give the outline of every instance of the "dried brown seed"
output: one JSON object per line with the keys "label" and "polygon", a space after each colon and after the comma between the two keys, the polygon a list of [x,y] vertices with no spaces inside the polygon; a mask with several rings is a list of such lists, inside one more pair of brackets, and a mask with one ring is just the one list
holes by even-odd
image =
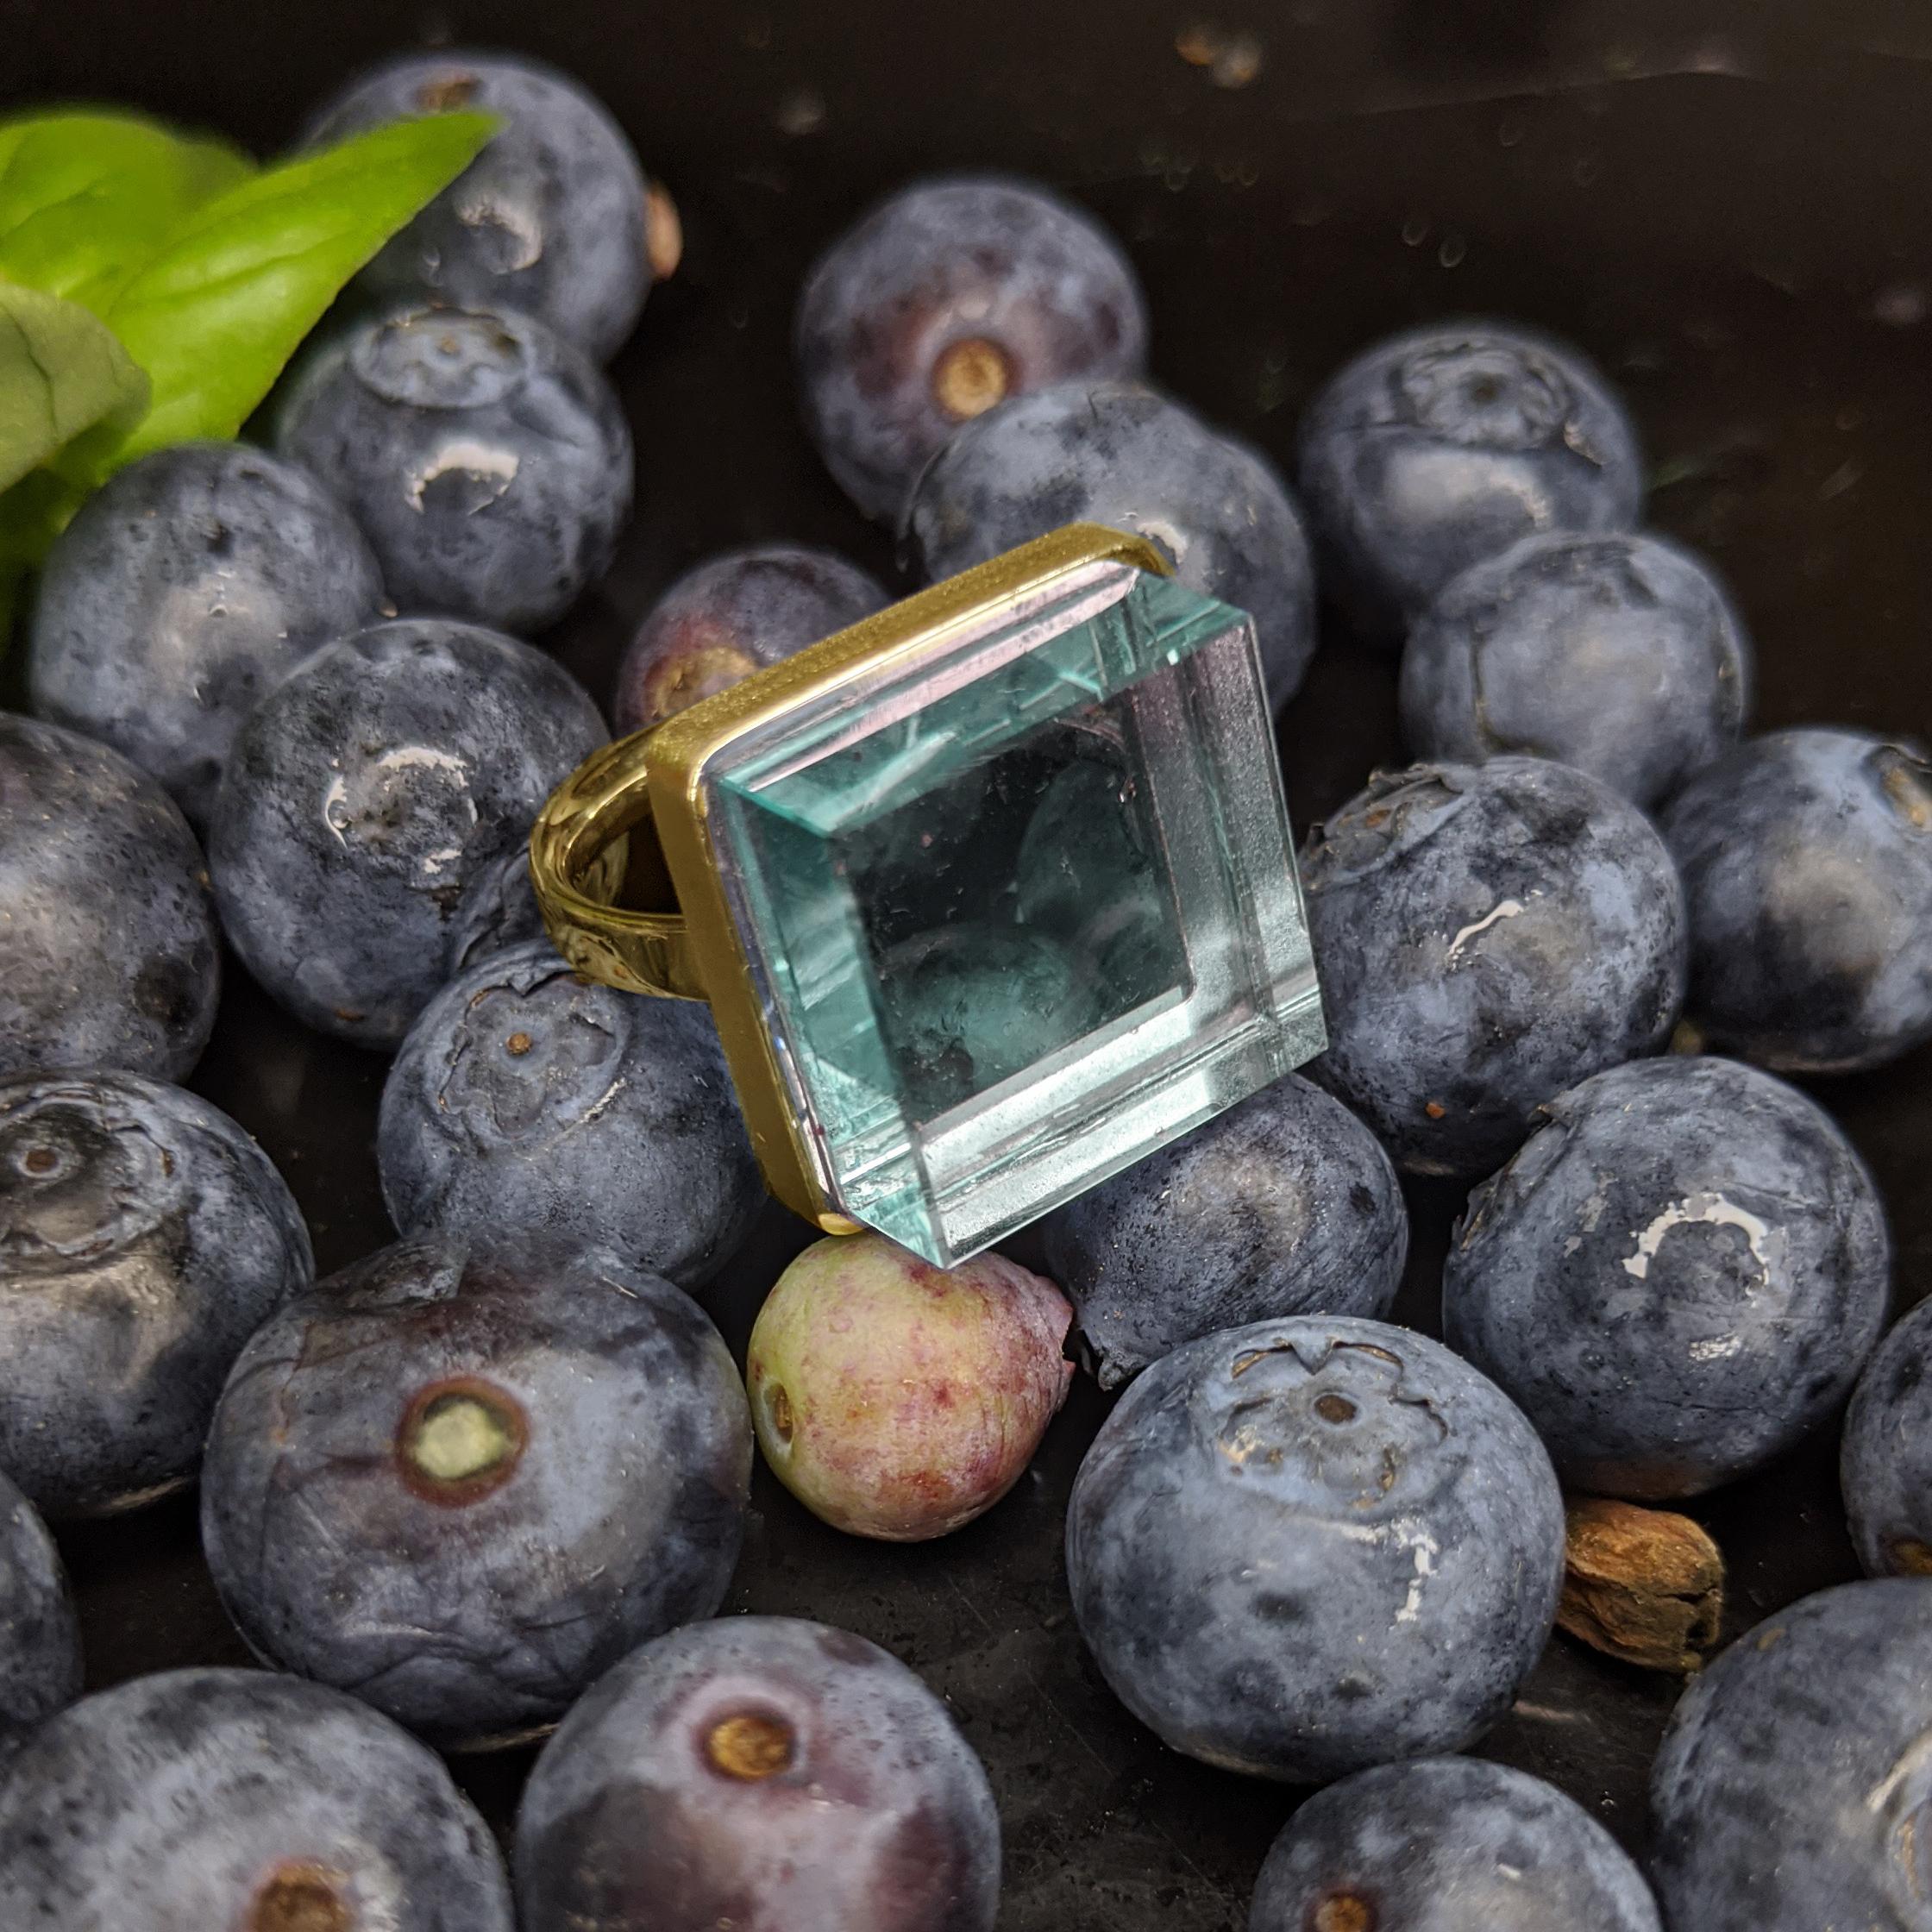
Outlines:
{"label": "dried brown seed", "polygon": [[1576,1498],[1568,1504],[1565,1577],[1557,1620],[1559,1627],[1595,1648],[1640,1667],[1676,1672],[1695,1672],[1716,1639],[1722,1617],[1724,1570],[1721,1551],[1702,1527],[1684,1515],[1606,1499]]}

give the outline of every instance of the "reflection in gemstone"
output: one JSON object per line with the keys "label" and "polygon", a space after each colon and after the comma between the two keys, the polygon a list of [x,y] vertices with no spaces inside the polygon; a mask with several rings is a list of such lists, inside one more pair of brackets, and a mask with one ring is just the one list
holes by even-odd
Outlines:
{"label": "reflection in gemstone", "polygon": [[832,841],[838,869],[850,885],[875,951],[914,933],[978,916],[982,908],[984,868],[967,862],[981,845],[977,830],[988,788],[987,773],[982,767],[969,767],[908,804],[854,827]]}
{"label": "reflection in gemstone", "polygon": [[1158,872],[1138,790],[1125,716],[1119,700],[1082,706],[953,772],[932,788],[838,835],[833,844],[874,963],[881,1026],[900,1090],[915,1114],[931,1120],[1182,982],[1185,962],[1173,897]]}
{"label": "reflection in gemstone", "polygon": [[882,1021],[910,1108],[928,1120],[1040,1061],[1089,1032],[1101,1016],[1097,988],[1063,948],[1044,933],[982,923],[950,925],[901,942],[877,960]]}
{"label": "reflection in gemstone", "polygon": [[1110,1017],[1182,982],[1185,963],[1170,898],[1159,880],[1135,781],[1124,763],[1089,755],[1066,766],[1046,788],[1021,840],[1016,869],[1018,917],[1023,924],[1054,935],[1090,968],[1101,987]]}

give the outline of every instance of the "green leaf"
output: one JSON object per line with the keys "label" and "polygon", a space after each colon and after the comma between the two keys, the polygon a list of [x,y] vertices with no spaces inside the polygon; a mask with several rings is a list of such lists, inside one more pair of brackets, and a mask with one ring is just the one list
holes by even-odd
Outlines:
{"label": "green leaf", "polygon": [[22,613],[25,585],[83,500],[83,496],[44,469],[35,470],[9,489],[0,492],[0,656],[4,656],[12,617]]}
{"label": "green leaf", "polygon": [[110,329],[86,309],[51,294],[0,280],[0,490],[5,490],[60,452],[69,441],[98,423],[110,434],[124,434],[137,423],[147,400],[147,381]]}
{"label": "green leaf", "polygon": [[36,567],[85,499],[84,493],[62,482],[48,470],[36,470],[9,489],[0,492],[0,568],[10,563],[28,568]]}
{"label": "green leaf", "polygon": [[459,113],[393,123],[263,172],[221,195],[192,214],[118,295],[107,311],[109,323],[152,382],[152,407],[132,431],[92,433],[66,454],[57,467],[71,481],[91,486],[147,450],[191,438],[233,436],[343,285],[408,220],[461,172],[500,123],[490,115]]}
{"label": "green leaf", "polygon": [[253,160],[220,140],[180,137],[157,123],[127,115],[66,111],[0,122],[0,277],[63,297],[104,314],[115,296],[193,210],[254,173]]}

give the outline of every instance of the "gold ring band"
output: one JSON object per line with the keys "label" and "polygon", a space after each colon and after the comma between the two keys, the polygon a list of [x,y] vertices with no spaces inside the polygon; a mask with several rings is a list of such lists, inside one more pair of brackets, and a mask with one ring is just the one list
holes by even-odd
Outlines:
{"label": "gold ring band", "polygon": [[[592,978],[637,994],[703,1000],[708,998],[656,836],[649,785],[645,733],[615,742],[590,756],[551,799],[532,829],[530,863],[539,903],[554,944],[572,966]],[[638,900],[655,902],[656,909],[643,909]]]}

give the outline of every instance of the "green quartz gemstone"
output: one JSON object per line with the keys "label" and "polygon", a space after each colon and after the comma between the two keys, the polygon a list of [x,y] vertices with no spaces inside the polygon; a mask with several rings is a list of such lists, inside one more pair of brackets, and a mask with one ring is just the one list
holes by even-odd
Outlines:
{"label": "green quartz gemstone", "polygon": [[701,775],[715,854],[785,1079],[827,1194],[845,1214],[948,1266],[1100,1182],[1321,1051],[1325,1036],[1252,625],[1245,614],[1122,563],[1094,562],[1024,608],[957,630],[731,741]]}

